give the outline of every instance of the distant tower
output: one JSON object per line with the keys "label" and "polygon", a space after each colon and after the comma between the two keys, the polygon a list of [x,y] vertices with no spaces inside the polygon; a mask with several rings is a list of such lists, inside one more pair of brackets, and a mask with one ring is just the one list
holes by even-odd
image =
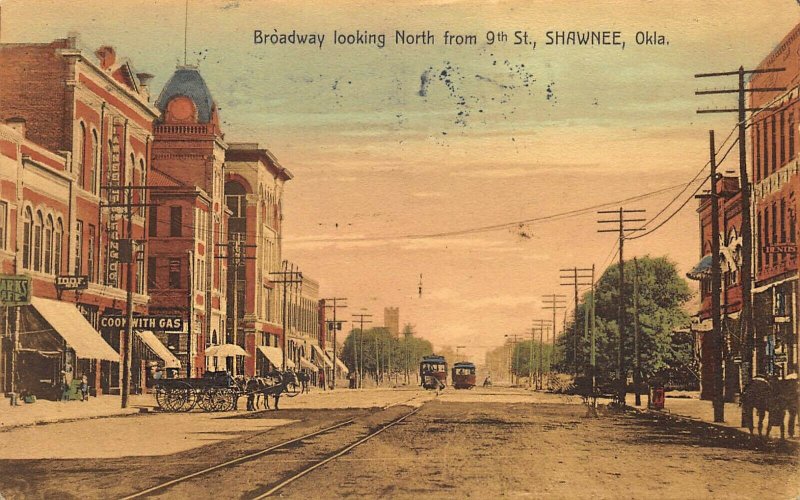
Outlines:
{"label": "distant tower", "polygon": [[386,307],[384,310],[384,326],[393,336],[398,337],[399,335],[399,307]]}

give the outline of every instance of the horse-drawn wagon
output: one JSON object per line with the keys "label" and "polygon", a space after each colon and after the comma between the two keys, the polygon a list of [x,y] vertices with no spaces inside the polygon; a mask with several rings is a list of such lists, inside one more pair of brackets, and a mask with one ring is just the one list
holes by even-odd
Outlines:
{"label": "horse-drawn wagon", "polygon": [[159,380],[154,389],[157,403],[162,410],[172,412],[189,411],[196,407],[208,412],[228,411],[235,408],[238,399],[242,392],[231,375],[224,371],[213,372],[209,371],[200,378],[187,378],[165,379]]}

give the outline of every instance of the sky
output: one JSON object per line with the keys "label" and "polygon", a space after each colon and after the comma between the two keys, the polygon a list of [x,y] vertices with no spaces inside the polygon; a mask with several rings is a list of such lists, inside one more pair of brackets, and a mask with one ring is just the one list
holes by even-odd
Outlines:
{"label": "sky", "polygon": [[[154,96],[184,58],[184,27],[186,31],[186,63],[198,65],[218,105],[227,142],[259,142],[296,176],[285,187],[284,256],[319,283],[322,297],[348,297],[347,319],[354,313],[373,313],[374,325],[382,325],[384,306],[399,306],[401,324],[409,323],[436,346],[464,346],[459,352],[479,362],[485,349],[504,343],[504,336],[525,333],[535,318],[551,318],[542,307],[544,294],[563,293],[572,308],[572,288],[560,286],[559,268],[596,266],[599,274],[615,258],[616,236],[598,232],[596,207],[645,209],[649,230],[670,219],[651,234],[625,243],[625,257],[669,255],[683,275],[700,259],[694,180],[708,160],[708,129],[716,130],[719,145],[736,124],[734,114],[696,114],[697,108],[735,106],[734,96],[694,96],[696,89],[735,86],[735,79],[696,80],[694,74],[756,66],[800,20],[800,6],[796,0],[708,1],[488,1],[434,0],[387,2],[274,0],[189,0],[187,18],[185,0],[116,0],[111,10],[107,1],[0,0],[0,42],[43,42],[75,33],[88,52],[104,44],[112,45],[139,71],[154,73]],[[626,47],[546,45],[548,31],[619,31]],[[254,30],[269,34],[325,34],[322,46],[254,43]],[[333,34],[385,33],[386,46],[333,44]],[[436,37],[433,45],[395,45],[395,30],[417,33],[428,30]],[[475,45],[444,45],[444,33],[477,35]],[[636,44],[637,31],[664,37],[664,45]],[[513,44],[515,31],[525,32],[537,45]],[[738,169],[736,147],[719,168]],[[498,31],[507,34],[508,41],[487,42]],[[585,209],[576,216],[549,217]]]}

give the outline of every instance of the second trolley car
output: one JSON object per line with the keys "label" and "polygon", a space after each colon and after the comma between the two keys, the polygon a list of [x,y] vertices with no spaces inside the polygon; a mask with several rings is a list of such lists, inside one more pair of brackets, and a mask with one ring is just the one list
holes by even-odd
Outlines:
{"label": "second trolley car", "polygon": [[431,355],[424,356],[420,364],[420,378],[422,387],[429,390],[433,389],[437,390],[442,389],[446,386],[447,380],[447,362],[443,356]]}
{"label": "second trolley car", "polygon": [[476,384],[476,368],[474,364],[470,362],[456,362],[452,369],[452,374],[451,378],[453,387],[456,389],[472,389]]}

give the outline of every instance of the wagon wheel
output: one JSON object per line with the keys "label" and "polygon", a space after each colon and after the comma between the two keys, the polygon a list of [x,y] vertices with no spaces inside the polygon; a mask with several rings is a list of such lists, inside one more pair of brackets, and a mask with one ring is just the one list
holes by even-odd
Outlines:
{"label": "wagon wheel", "polygon": [[178,385],[174,387],[167,387],[159,386],[156,393],[156,398],[159,405],[161,407],[166,411],[179,411],[183,405],[187,402],[188,396],[186,388],[181,385]]}
{"label": "wagon wheel", "polygon": [[180,411],[187,412],[192,410],[196,405],[199,398],[198,390],[186,384],[187,385],[186,392],[186,399],[180,408]]}
{"label": "wagon wheel", "polygon": [[220,411],[226,411],[229,409],[233,408],[233,391],[228,388],[221,388],[215,390],[213,396],[213,411],[219,412]]}
{"label": "wagon wheel", "polygon": [[239,395],[238,391],[229,388],[225,388],[218,391],[218,400],[220,407],[218,411],[229,411],[234,409],[236,399]]}
{"label": "wagon wheel", "polygon": [[203,411],[208,412],[217,411],[215,408],[216,404],[215,402],[217,389],[215,388],[208,388],[203,390],[197,395],[197,399],[196,403]]}
{"label": "wagon wheel", "polygon": [[193,390],[190,385],[185,382],[178,382],[171,392],[172,394],[172,411],[187,411],[193,404],[192,398]]}
{"label": "wagon wheel", "polygon": [[167,406],[168,397],[167,396],[169,389],[165,388],[163,385],[159,384],[154,389],[156,401],[159,407],[165,411],[171,411]]}

